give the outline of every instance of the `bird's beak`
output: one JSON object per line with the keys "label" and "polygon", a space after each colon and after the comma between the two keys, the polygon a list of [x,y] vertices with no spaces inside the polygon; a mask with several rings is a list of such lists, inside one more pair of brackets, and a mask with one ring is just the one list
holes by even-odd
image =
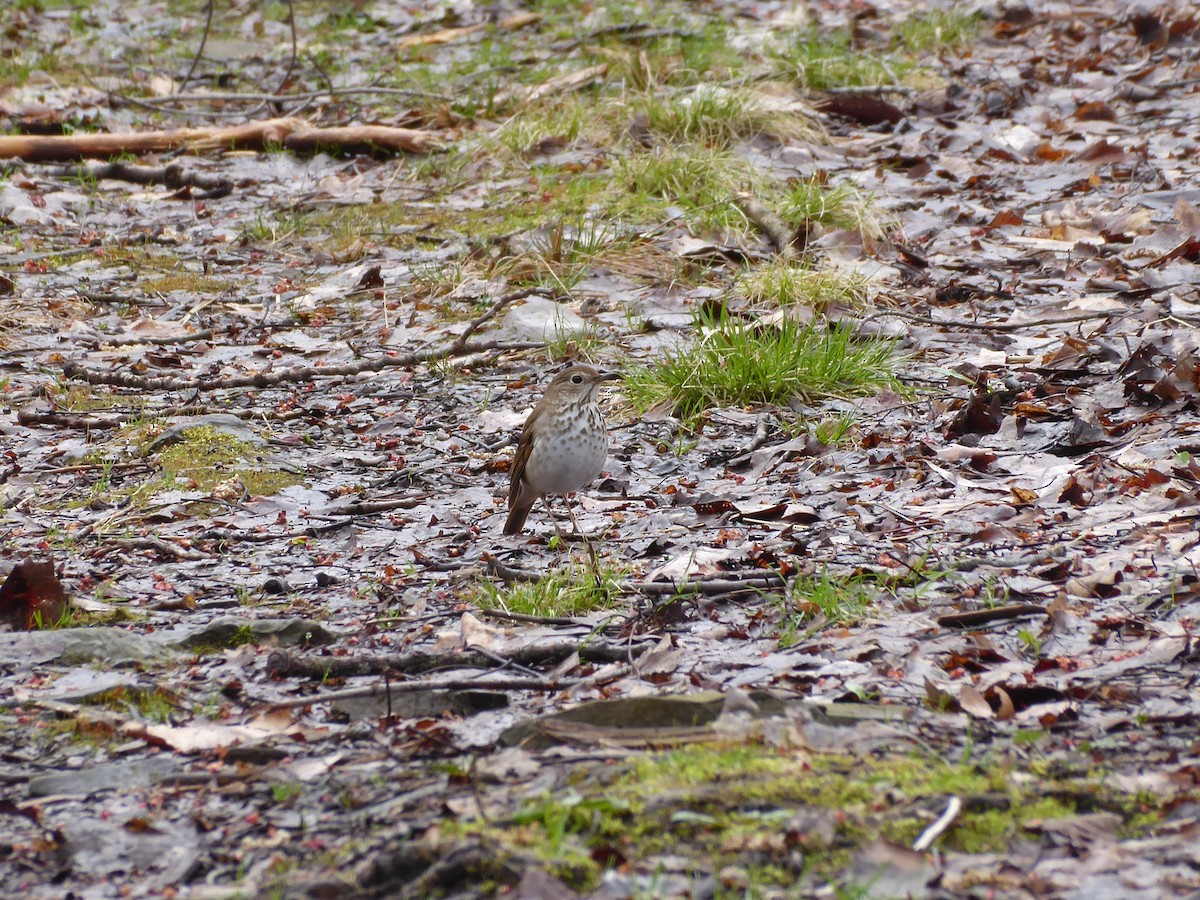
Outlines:
{"label": "bird's beak", "polygon": [[598,379],[600,381],[611,381],[620,380],[622,376],[616,372],[604,372],[599,374]]}

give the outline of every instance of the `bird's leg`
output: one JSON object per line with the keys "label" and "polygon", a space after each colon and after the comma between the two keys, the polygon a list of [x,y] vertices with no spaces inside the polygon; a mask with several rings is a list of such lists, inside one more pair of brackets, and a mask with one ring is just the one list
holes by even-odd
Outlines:
{"label": "bird's leg", "polygon": [[593,575],[598,590],[602,588],[602,583],[598,558],[594,547],[586,535],[580,528],[574,514],[570,498],[564,495],[564,501],[573,524],[574,533],[579,535],[583,541],[590,562]]}
{"label": "bird's leg", "polygon": [[[542,495],[541,497],[543,504],[546,509],[551,521],[560,544],[565,544],[566,537],[562,532],[559,526],[557,518],[551,505],[549,495]],[[568,511],[571,509],[568,503]]]}
{"label": "bird's leg", "polygon": [[566,507],[573,525],[573,533],[579,535],[583,536],[586,542],[586,535],[584,535],[579,527],[575,516],[570,499],[567,495],[563,495],[564,503]]}

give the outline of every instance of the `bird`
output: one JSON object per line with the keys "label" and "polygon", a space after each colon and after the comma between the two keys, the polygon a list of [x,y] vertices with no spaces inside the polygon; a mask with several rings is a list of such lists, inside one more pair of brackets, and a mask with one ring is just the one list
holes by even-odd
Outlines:
{"label": "bird", "polygon": [[[503,529],[505,535],[518,534],[523,528],[530,511],[538,499],[542,499],[549,511],[548,496],[565,495],[586,486],[599,474],[607,457],[608,439],[606,424],[598,404],[599,389],[604,382],[620,378],[618,374],[599,371],[589,365],[575,364],[557,374],[549,384],[543,396],[525,421],[511,468],[508,502],[509,510]],[[568,501],[567,507],[577,531],[578,527]]]}

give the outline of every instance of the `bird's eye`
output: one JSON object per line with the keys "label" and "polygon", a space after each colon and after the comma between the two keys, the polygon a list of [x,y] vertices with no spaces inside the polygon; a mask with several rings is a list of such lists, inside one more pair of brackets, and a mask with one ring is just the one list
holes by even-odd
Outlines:
{"label": "bird's eye", "polygon": [[577,384],[581,384],[584,380],[581,374],[575,373],[571,378],[572,383]]}

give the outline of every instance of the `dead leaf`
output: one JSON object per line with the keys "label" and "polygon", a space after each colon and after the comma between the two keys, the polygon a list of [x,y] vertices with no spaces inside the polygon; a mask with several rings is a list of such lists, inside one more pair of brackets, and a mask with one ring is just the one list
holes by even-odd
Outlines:
{"label": "dead leaf", "polygon": [[961,707],[973,717],[981,719],[993,719],[994,713],[991,707],[981,693],[975,688],[967,683],[960,686],[958,701]]}
{"label": "dead leaf", "polygon": [[994,690],[1000,702],[999,708],[996,712],[996,719],[999,721],[1010,721],[1015,714],[1015,708],[1012,700],[1007,691],[997,685]]}
{"label": "dead leaf", "polygon": [[68,597],[55,572],[53,563],[48,561],[38,562],[27,558],[12,568],[0,588],[0,624],[6,624],[15,631],[52,627],[61,620],[68,607]]}

